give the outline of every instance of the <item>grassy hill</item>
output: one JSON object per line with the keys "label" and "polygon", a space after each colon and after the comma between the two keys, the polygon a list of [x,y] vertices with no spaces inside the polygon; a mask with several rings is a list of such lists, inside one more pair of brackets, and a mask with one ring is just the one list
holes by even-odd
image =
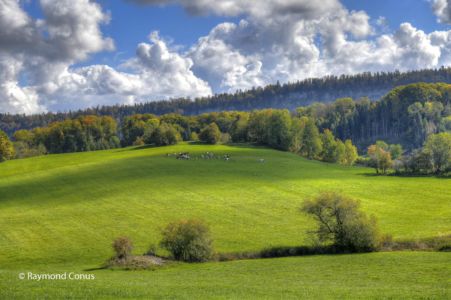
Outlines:
{"label": "grassy hill", "polygon": [[[44,272],[70,271],[96,267],[112,255],[111,246],[112,238],[126,234],[134,240],[136,253],[144,253],[150,244],[159,242],[161,228],[171,220],[195,217],[203,219],[210,225],[216,250],[222,252],[257,250],[270,246],[286,246],[306,244],[306,231],[314,224],[297,210],[304,199],[323,190],[337,190],[360,199],[364,210],[377,216],[383,232],[392,234],[395,239],[416,239],[451,234],[451,179],[415,177],[407,178],[374,176],[372,170],[358,167],[346,167],[306,160],[293,154],[261,148],[230,146],[179,145],[158,148],[130,148],[93,152],[46,156],[0,163],[0,298],[32,295],[53,295],[57,297],[75,297],[82,295],[118,295],[125,297],[173,296],[178,295],[209,297],[240,285],[235,291],[226,292],[224,297],[248,297],[274,289],[267,295],[276,297],[284,289],[289,297],[300,294],[316,296],[327,286],[338,289],[336,297],[350,295],[354,279],[366,278],[358,284],[369,289],[369,295],[356,288],[354,296],[375,296],[378,286],[389,294],[419,296],[422,290],[432,297],[450,296],[449,284],[451,255],[447,253],[384,253],[343,256],[323,256],[190,265],[182,264],[151,272],[97,271],[95,282],[44,282],[18,281],[17,273],[34,270]],[[186,151],[196,156],[207,151],[231,155],[232,160],[200,160],[180,161],[165,154]],[[409,284],[403,277],[413,273],[417,276]],[[61,294],[59,287],[67,288],[67,294]],[[325,274],[322,269],[335,270]],[[401,268],[398,261],[406,261]],[[30,294],[22,292],[26,286]],[[421,270],[432,268],[430,272]]]}

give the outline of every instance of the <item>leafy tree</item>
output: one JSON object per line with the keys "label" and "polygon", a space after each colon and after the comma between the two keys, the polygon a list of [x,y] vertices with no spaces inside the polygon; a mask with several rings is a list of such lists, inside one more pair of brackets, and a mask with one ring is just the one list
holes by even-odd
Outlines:
{"label": "leafy tree", "polygon": [[209,229],[202,221],[196,220],[184,220],[176,222],[168,224],[162,232],[163,238],[160,244],[164,248],[170,252],[175,259],[188,262],[198,262],[207,261],[212,256],[213,252],[212,241]]}
{"label": "leafy tree", "polygon": [[220,141],[221,137],[221,133],[216,123],[210,123],[210,124],[203,128],[199,135],[199,139],[204,142],[211,144],[216,144]]}
{"label": "leafy tree", "polygon": [[146,144],[152,144],[152,136],[154,132],[160,125],[160,120],[156,118],[152,118],[147,120],[144,126],[144,130],[142,135],[137,137],[139,138]]}
{"label": "leafy tree", "polygon": [[249,114],[247,113],[242,113],[233,124],[231,128],[231,137],[233,142],[246,142],[248,138],[248,130]]}
{"label": "leafy tree", "polygon": [[147,141],[158,146],[174,145],[175,144],[179,141],[181,140],[180,134],[172,125],[165,123],[161,123],[153,132],[150,139]]}
{"label": "leafy tree", "polygon": [[331,243],[341,250],[357,252],[374,251],[379,245],[379,233],[376,220],[374,217],[369,218],[361,211],[359,202],[353,199],[338,193],[332,192],[323,192],[313,199],[305,201],[302,207],[302,211],[313,216],[318,224],[317,229],[313,232],[320,243]]}
{"label": "leafy tree", "polygon": [[418,149],[413,151],[410,155],[403,156],[401,159],[403,165],[405,169],[405,172],[409,172],[414,174],[418,174],[429,173],[433,168],[431,161],[431,157],[429,153],[422,150]]}
{"label": "leafy tree", "polygon": [[0,130],[0,162],[2,162],[13,158],[15,153],[15,151],[12,143],[4,131]]}
{"label": "leafy tree", "polygon": [[386,174],[388,169],[392,167],[392,161],[390,153],[388,151],[384,150],[384,148],[388,148],[388,146],[385,142],[377,141],[379,142],[374,145],[372,145],[368,147],[367,153],[370,158],[370,163],[372,167],[374,167],[377,173],[382,172],[382,174]]}
{"label": "leafy tree", "polygon": [[335,161],[335,162],[343,165],[346,164],[345,159],[346,149],[345,145],[341,140],[337,139],[336,142]]}
{"label": "leafy tree", "polygon": [[358,156],[357,148],[353,145],[351,140],[347,139],[344,144],[345,148],[343,164],[348,165],[348,166],[353,165],[356,160],[357,160]]}
{"label": "leafy tree", "polygon": [[434,171],[434,172],[438,174],[447,171],[451,166],[451,133],[443,132],[444,133],[434,134],[429,136],[426,142],[424,147],[424,151],[430,155]]}
{"label": "leafy tree", "polygon": [[155,115],[149,114],[136,114],[124,118],[122,122],[121,130],[123,138],[123,145],[126,146],[132,145],[138,138],[143,136],[147,129],[147,140],[151,136],[152,132],[148,129],[154,130],[159,124],[159,121]]}
{"label": "leafy tree", "polygon": [[254,111],[250,114],[248,125],[248,131],[249,141],[260,144],[268,144],[269,136],[270,132],[269,131],[269,125],[272,112],[271,108],[266,110]]}
{"label": "leafy tree", "polygon": [[388,149],[390,153],[392,159],[395,159],[393,160],[400,158],[403,152],[403,149],[401,145],[399,144],[391,144],[393,145],[389,145]]}
{"label": "leafy tree", "polygon": [[197,133],[196,132],[192,132],[190,136],[190,141],[194,141],[195,142],[199,141],[199,138]]}
{"label": "leafy tree", "polygon": [[36,134],[36,130],[19,130],[14,133],[13,137],[15,142],[14,141],[14,146],[17,158],[23,158],[41,155],[46,154],[47,150],[43,144],[43,143],[39,141]]}
{"label": "leafy tree", "polygon": [[297,153],[301,153],[302,140],[306,122],[308,121],[308,117],[302,117],[298,118],[296,117],[292,119],[292,124],[291,133],[292,139],[290,149],[291,152]]}
{"label": "leafy tree", "polygon": [[322,150],[321,157],[323,161],[330,162],[337,162],[339,158],[338,150],[337,146],[337,142],[335,138],[330,130],[326,129],[322,135],[321,136],[322,146]]}
{"label": "leafy tree", "polygon": [[273,110],[271,115],[269,119],[268,126],[267,130],[269,131],[267,142],[266,140],[267,145],[273,148],[283,150],[288,150],[291,144],[292,137],[291,136],[291,128],[292,122],[290,114],[288,110]]}
{"label": "leafy tree", "polygon": [[386,142],[381,140],[377,140],[375,145],[379,148],[385,151],[389,151],[389,146]]}
{"label": "leafy tree", "polygon": [[300,150],[302,155],[306,156],[307,158],[311,159],[315,158],[319,156],[322,150],[322,145],[320,136],[319,131],[312,119],[308,119],[306,123],[303,131],[302,142]]}

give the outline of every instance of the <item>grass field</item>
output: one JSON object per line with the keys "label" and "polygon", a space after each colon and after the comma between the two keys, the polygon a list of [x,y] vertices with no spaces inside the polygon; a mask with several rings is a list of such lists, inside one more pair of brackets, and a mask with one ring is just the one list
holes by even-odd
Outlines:
{"label": "grass field", "polygon": [[[263,296],[276,297],[282,292],[288,296],[333,296],[377,297],[383,295],[420,297],[423,293],[437,299],[450,295],[450,273],[451,255],[447,253],[384,253],[342,256],[320,256],[193,265],[179,264],[155,271],[126,272],[122,271],[94,271],[97,280],[90,282],[51,282],[19,281],[18,272],[32,271],[49,272],[77,271],[97,267],[112,255],[111,246],[112,238],[126,234],[133,239],[136,253],[143,253],[150,244],[159,242],[161,227],[171,220],[194,217],[203,219],[210,225],[216,250],[222,252],[259,250],[269,246],[292,246],[306,243],[306,230],[312,227],[312,221],[297,210],[304,199],[323,190],[337,190],[360,199],[364,210],[377,216],[383,232],[392,234],[395,239],[417,239],[451,234],[451,180],[438,178],[373,176],[373,170],[356,167],[346,167],[306,160],[292,154],[262,148],[194,145],[179,145],[159,148],[132,148],[48,156],[6,162],[0,165],[0,298],[46,296],[65,297],[114,296],[129,297],[190,296],[209,297],[223,294],[225,298]],[[232,160],[201,160],[179,161],[165,153],[187,151],[193,154],[209,151],[218,154],[231,154]]]}
{"label": "grass field", "polygon": [[[95,280],[77,281],[38,281],[19,280],[17,271],[3,271],[0,275],[1,281],[0,286],[2,299],[13,299],[17,298],[30,299],[60,299],[75,298],[98,299],[123,298],[134,299],[138,298],[157,299],[167,298],[198,299],[214,298],[221,299],[332,299],[367,299],[371,298],[398,299],[450,299],[451,253],[417,252],[403,252],[401,253],[380,253],[330,256],[313,256],[303,257],[237,261],[222,263],[190,264],[182,264],[155,271],[113,271],[107,270],[91,271],[95,276]],[[80,265],[53,266],[53,272],[80,272]],[[48,272],[49,268],[42,268],[35,271]]]}

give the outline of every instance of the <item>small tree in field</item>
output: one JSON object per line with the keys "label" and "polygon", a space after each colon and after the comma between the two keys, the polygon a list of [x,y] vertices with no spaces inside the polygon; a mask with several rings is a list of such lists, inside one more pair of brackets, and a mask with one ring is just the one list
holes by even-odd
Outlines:
{"label": "small tree in field", "polygon": [[376,221],[374,217],[368,218],[364,213],[360,211],[359,202],[341,194],[333,192],[323,192],[313,199],[305,201],[302,207],[302,211],[313,216],[316,220],[318,224],[317,230],[313,232],[321,243],[331,243],[339,249],[346,251],[359,252],[372,251],[378,248],[379,242],[379,233]]}
{"label": "small tree in field", "polygon": [[431,157],[431,161],[433,166],[434,172],[438,174],[444,172],[451,167],[451,133],[443,132],[444,133],[434,134],[429,136],[425,142],[424,151]]}
{"label": "small tree in field", "polygon": [[208,228],[202,221],[196,220],[181,220],[181,221],[170,223],[163,231],[163,238],[160,244],[164,248],[170,252],[174,258],[174,259],[189,262],[200,262],[207,261],[213,254],[212,242]]}
{"label": "small tree in field", "polygon": [[133,247],[133,245],[131,241],[128,237],[119,237],[114,240],[114,241],[112,246],[116,254],[116,258],[121,259],[127,259],[130,255],[132,251]]}
{"label": "small tree in field", "polygon": [[388,169],[392,167],[392,161],[391,154],[380,145],[380,141],[377,144],[369,146],[367,152],[367,153],[370,158],[370,163],[372,167],[374,167],[378,174],[380,170],[383,174],[386,174]]}

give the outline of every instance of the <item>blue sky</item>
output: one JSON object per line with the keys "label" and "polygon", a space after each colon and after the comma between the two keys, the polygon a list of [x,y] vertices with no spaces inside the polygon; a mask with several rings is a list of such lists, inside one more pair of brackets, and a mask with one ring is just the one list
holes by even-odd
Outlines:
{"label": "blue sky", "polygon": [[197,97],[266,85],[275,81],[288,82],[333,74],[435,68],[451,65],[451,0],[321,0],[114,0],[40,0],[32,1],[4,0],[0,5],[0,15],[7,16],[0,20],[0,112],[30,113],[74,109],[97,105],[126,104],[180,97]]}

